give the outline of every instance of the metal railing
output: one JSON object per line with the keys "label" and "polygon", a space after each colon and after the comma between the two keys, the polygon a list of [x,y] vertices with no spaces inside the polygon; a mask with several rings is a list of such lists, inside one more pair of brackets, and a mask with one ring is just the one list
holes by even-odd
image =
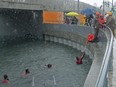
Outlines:
{"label": "metal railing", "polygon": [[108,34],[106,34],[107,40],[107,44],[106,49],[102,63],[102,64],[99,74],[95,87],[108,87],[108,79],[107,81],[108,77],[108,74],[109,70],[108,72],[109,68],[108,70],[109,66],[112,66],[109,64],[111,61],[110,57],[111,59],[111,55],[113,44],[113,35],[111,30],[108,26],[107,29]]}

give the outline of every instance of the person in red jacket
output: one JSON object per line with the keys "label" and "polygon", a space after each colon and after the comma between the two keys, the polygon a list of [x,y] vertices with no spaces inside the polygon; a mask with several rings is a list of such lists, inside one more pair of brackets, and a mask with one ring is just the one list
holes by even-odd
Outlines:
{"label": "person in red jacket", "polygon": [[98,42],[99,41],[98,36],[100,26],[99,22],[100,14],[101,13],[97,12],[96,11],[94,21],[93,22],[93,26],[94,30],[95,34],[94,32],[95,37],[93,41],[94,42]]}
{"label": "person in red jacket", "polygon": [[103,30],[104,26],[104,23],[105,25],[106,21],[103,14],[100,14],[100,19],[99,17],[98,21],[100,25],[100,29],[101,27]]}
{"label": "person in red jacket", "polygon": [[3,79],[2,83],[9,83],[9,79],[7,74],[6,74],[2,77],[4,77],[4,81]]}
{"label": "person in red jacket", "polygon": [[83,51],[80,57],[76,57],[76,64],[83,64],[82,59],[83,59],[85,55],[85,51],[84,53]]}

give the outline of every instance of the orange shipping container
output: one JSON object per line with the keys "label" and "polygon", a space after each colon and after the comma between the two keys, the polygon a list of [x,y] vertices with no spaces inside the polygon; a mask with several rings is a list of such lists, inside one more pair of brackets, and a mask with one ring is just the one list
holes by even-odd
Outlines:
{"label": "orange shipping container", "polygon": [[63,24],[64,22],[64,13],[62,12],[53,12],[47,11],[43,11],[43,23],[57,24]]}

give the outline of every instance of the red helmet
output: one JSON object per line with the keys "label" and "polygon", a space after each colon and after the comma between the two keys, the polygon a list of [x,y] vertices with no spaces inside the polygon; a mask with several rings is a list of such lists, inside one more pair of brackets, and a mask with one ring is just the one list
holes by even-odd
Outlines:
{"label": "red helmet", "polygon": [[98,12],[95,13],[96,15],[100,15],[100,13]]}
{"label": "red helmet", "polygon": [[88,41],[90,41],[94,40],[95,36],[95,35],[91,33],[89,34],[88,35]]}

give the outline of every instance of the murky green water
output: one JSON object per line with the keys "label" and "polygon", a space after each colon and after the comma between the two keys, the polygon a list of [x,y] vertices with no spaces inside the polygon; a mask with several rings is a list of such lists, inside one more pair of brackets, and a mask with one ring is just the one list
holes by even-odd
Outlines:
{"label": "murky green water", "polygon": [[[7,73],[9,77],[11,83],[7,84],[0,83],[0,87],[83,87],[84,82],[86,78],[88,72],[90,68],[91,64],[92,61],[86,56],[83,61],[83,63],[82,65],[78,65],[75,63],[76,59],[76,56],[80,54],[80,51],[77,51],[77,50],[67,46],[58,44],[59,43],[47,42],[39,41],[35,42],[29,42],[15,45],[11,46],[3,47],[5,48],[0,49],[0,81],[2,81],[3,77],[4,74]],[[22,77],[21,74],[25,68],[29,68],[31,73],[28,76]],[[48,69],[45,65],[47,64],[50,63],[53,65],[52,68]],[[34,77],[34,80],[31,79]]]}

